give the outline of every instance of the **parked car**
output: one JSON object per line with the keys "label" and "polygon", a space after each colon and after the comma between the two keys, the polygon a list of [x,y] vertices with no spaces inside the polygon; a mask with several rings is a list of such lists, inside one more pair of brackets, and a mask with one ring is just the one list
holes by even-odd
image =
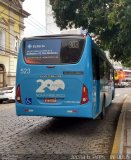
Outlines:
{"label": "parked car", "polygon": [[118,88],[120,88],[129,87],[130,85],[128,82],[123,81],[115,83],[115,87]]}
{"label": "parked car", "polygon": [[9,86],[7,87],[1,88],[0,91],[0,103],[2,103],[4,101],[15,101],[15,87],[13,86]]}
{"label": "parked car", "polygon": [[121,81],[121,86],[124,87],[129,87],[129,84],[128,83],[123,81],[122,83]]}

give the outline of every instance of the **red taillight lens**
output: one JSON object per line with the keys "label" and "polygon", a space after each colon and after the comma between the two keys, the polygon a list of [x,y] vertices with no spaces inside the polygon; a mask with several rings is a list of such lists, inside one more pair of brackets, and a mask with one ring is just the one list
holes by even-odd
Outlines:
{"label": "red taillight lens", "polygon": [[83,84],[82,93],[81,104],[84,104],[88,102],[89,101],[88,94],[88,90],[86,86],[84,85]]}
{"label": "red taillight lens", "polygon": [[18,85],[16,91],[16,101],[20,103],[22,103],[20,90],[20,85]]}

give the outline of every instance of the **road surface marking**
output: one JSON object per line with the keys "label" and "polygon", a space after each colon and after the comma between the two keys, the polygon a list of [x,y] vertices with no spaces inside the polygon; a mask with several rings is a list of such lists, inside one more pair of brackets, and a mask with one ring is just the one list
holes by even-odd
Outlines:
{"label": "road surface marking", "polygon": [[124,98],[125,97],[129,94],[124,94]]}
{"label": "road surface marking", "polygon": [[119,94],[114,95],[117,97],[121,95]]}
{"label": "road surface marking", "polygon": [[[125,111],[121,112],[121,114],[120,114],[118,122],[116,131],[113,145],[112,150],[110,157],[110,160],[112,160],[114,157],[114,159],[118,159],[117,157],[120,155],[122,155],[123,147],[123,142],[122,144],[121,140],[124,136],[124,132],[125,118],[125,112],[123,112]],[[123,111],[125,107],[125,103],[127,94],[124,94],[124,99],[122,107],[122,109]]]}

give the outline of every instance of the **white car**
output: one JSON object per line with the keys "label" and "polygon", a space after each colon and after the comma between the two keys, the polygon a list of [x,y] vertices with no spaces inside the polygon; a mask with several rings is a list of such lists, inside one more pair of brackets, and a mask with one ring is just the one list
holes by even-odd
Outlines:
{"label": "white car", "polygon": [[9,86],[7,87],[1,88],[0,91],[0,103],[2,103],[4,101],[15,101],[15,87],[13,86]]}
{"label": "white car", "polygon": [[130,85],[128,83],[123,81],[122,83],[121,81],[121,87],[128,87]]}

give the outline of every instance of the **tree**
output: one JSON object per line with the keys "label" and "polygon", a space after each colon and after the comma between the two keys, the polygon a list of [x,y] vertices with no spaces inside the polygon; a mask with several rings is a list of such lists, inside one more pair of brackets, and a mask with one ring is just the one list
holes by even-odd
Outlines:
{"label": "tree", "polygon": [[56,24],[62,29],[70,28],[75,27],[75,28],[82,27],[88,30],[88,33],[95,33],[97,36],[100,43],[99,42],[100,48],[101,46],[103,50],[109,50],[110,52],[111,57],[115,60],[120,61],[125,64],[131,61],[131,1],[129,0],[50,0],[50,3],[54,12],[54,17],[56,21]]}

